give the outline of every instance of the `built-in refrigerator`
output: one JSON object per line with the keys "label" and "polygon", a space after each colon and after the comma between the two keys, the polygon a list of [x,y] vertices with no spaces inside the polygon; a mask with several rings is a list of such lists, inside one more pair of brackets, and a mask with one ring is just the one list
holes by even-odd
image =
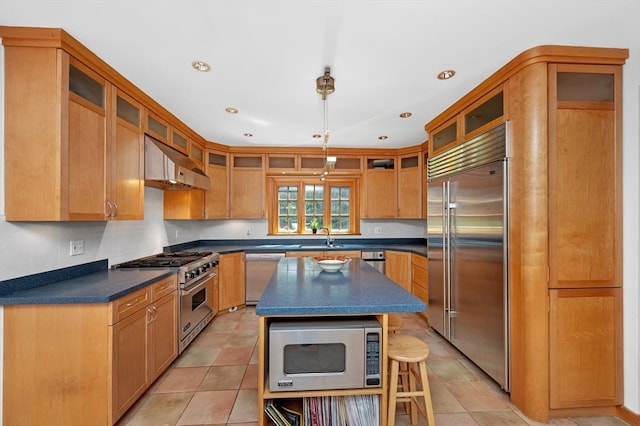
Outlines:
{"label": "built-in refrigerator", "polygon": [[505,389],[509,391],[509,298],[507,226],[508,196],[508,160],[506,156],[505,125],[501,126],[429,159],[427,238],[429,271],[429,292],[428,313],[430,326],[456,347]]}

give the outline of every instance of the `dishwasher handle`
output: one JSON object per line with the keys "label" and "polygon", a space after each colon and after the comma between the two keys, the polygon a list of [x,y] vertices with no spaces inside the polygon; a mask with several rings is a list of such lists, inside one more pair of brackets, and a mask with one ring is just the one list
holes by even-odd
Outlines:
{"label": "dishwasher handle", "polygon": [[285,253],[247,253],[245,256],[245,262],[258,261],[278,261],[285,257]]}

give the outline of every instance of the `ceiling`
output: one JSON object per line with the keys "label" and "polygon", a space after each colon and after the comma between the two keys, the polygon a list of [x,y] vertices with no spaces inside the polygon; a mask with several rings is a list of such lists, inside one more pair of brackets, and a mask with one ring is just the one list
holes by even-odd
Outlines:
{"label": "ceiling", "polygon": [[[637,47],[640,4],[637,0],[383,0],[173,0],[0,0],[0,25],[56,27],[63,28],[207,140],[233,146],[322,146],[322,139],[313,139],[312,134],[324,132],[323,103],[314,83],[328,65],[335,80],[336,92],[328,97],[328,127],[331,133],[329,147],[398,148],[420,144],[427,139],[424,125],[520,52],[540,44],[558,44],[609,47]],[[203,74],[190,66],[195,59],[209,63],[212,70]],[[444,81],[436,79],[438,73],[449,68],[457,71],[454,78]],[[233,115],[224,111],[228,106],[240,110]],[[411,118],[399,118],[402,112],[412,112]]]}

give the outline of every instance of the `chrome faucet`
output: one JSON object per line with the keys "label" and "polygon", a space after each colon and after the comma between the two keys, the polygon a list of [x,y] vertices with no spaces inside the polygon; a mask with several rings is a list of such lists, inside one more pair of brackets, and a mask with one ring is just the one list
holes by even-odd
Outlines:
{"label": "chrome faucet", "polygon": [[331,246],[332,244],[332,238],[330,234],[330,230],[326,227],[321,227],[320,230],[325,230],[327,233],[327,237],[326,244],[327,246]]}

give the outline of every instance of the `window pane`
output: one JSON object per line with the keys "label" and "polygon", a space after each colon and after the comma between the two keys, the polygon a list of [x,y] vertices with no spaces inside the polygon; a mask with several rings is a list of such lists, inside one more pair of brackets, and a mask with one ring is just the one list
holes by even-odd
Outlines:
{"label": "window pane", "polygon": [[350,200],[349,202],[350,192],[350,187],[346,186],[331,186],[331,227],[334,232],[348,232],[349,228]]}
{"label": "window pane", "polygon": [[323,227],[323,215],[324,211],[323,198],[323,185],[306,184],[305,187],[305,226],[304,231],[308,231],[311,230],[311,223],[315,220],[318,224],[318,228]]}
{"label": "window pane", "polygon": [[283,233],[290,232],[296,232],[297,228],[297,200],[298,186],[278,186],[278,231]]}

